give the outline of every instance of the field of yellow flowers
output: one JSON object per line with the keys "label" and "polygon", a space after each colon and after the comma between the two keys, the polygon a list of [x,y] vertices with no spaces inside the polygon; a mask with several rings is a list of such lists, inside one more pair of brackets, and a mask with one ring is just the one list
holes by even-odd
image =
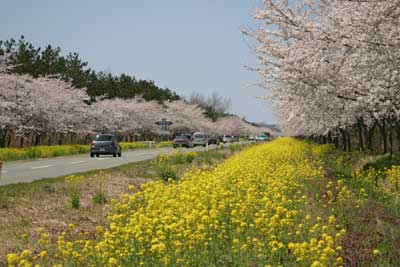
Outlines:
{"label": "field of yellow flowers", "polygon": [[[333,179],[326,174],[323,158],[332,149],[327,146],[316,146],[290,138],[282,138],[272,142],[248,148],[213,168],[191,169],[178,181],[170,179],[145,184],[139,192],[124,195],[114,203],[106,227],[98,226],[96,238],[77,232],[72,223],[55,241],[51,240],[45,230],[41,229],[41,238],[35,251],[23,250],[8,255],[9,266],[279,266],[310,266],[315,267],[344,265],[342,240],[347,236],[347,230],[342,210],[351,209],[356,210],[363,206],[367,197],[365,190],[351,190],[343,179]],[[370,251],[371,257],[379,258],[381,252],[377,247]]]}
{"label": "field of yellow flowers", "polygon": [[[72,155],[79,154],[89,153],[90,149],[90,145],[58,145],[54,146],[41,146],[22,148],[0,148],[0,161],[6,161],[19,160],[39,158],[43,158]],[[122,150],[140,149],[149,148],[149,143],[143,142],[124,142],[120,143]],[[156,144],[155,143],[155,147],[162,147],[171,146],[171,142],[160,142]]]}

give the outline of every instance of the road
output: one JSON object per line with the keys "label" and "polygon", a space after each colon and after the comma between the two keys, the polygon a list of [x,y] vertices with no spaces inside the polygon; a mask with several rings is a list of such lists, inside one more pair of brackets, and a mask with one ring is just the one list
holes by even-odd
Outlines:
{"label": "road", "polygon": [[[71,174],[99,169],[106,169],[129,163],[137,162],[151,159],[157,156],[158,154],[172,151],[173,147],[164,147],[166,148],[143,149],[139,150],[123,151],[121,158],[103,155],[98,158],[90,158],[89,155],[82,155],[44,159],[31,160],[27,161],[21,161],[7,162],[3,163],[3,167],[0,179],[0,186],[2,185],[20,183],[26,183],[45,178],[52,178]],[[204,151],[206,148],[200,147],[189,149],[183,149],[183,151]],[[215,149],[216,145],[211,145],[209,149]]]}

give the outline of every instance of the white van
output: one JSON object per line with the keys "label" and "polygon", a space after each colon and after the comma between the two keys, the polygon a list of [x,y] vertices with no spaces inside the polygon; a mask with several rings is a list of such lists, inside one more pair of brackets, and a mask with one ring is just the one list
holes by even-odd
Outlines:
{"label": "white van", "polygon": [[207,139],[204,133],[200,132],[195,132],[193,135],[193,145],[196,146],[206,146],[207,142]]}

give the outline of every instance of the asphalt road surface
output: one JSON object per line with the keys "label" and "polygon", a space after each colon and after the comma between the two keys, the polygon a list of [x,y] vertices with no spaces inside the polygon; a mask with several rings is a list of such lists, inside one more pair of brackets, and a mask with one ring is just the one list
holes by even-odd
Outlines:
{"label": "asphalt road surface", "polygon": [[[71,174],[99,169],[106,169],[129,163],[142,161],[151,159],[156,157],[158,154],[172,151],[173,147],[146,149],[126,151],[122,151],[122,157],[118,157],[114,158],[113,156],[103,155],[98,158],[90,158],[89,155],[81,155],[43,159],[24,161],[4,162],[0,177],[0,186],[2,185],[20,183],[26,183],[45,178],[52,178]],[[197,147],[190,149],[183,148],[183,151],[204,151],[205,147]],[[216,145],[211,145],[208,149],[215,149]]]}

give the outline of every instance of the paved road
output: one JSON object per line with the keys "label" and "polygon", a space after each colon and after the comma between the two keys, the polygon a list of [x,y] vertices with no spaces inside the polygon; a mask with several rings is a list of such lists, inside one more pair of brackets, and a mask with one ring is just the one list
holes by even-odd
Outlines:
{"label": "paved road", "polygon": [[[51,178],[76,173],[99,169],[106,169],[129,163],[151,159],[163,152],[169,152],[174,149],[170,147],[165,148],[145,149],[138,150],[124,151],[121,158],[103,155],[98,158],[90,158],[89,155],[83,155],[45,159],[41,159],[28,161],[19,161],[4,163],[0,179],[0,186],[2,185],[20,183],[26,183],[45,178]],[[203,151],[206,149],[202,147],[198,147],[191,149],[183,149],[183,151]],[[210,149],[215,148],[215,145],[211,145]]]}

